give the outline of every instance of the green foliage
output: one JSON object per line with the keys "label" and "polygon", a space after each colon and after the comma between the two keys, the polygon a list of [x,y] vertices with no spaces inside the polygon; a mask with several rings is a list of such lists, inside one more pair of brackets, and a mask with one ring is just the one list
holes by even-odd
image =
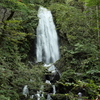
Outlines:
{"label": "green foliage", "polygon": [[75,72],[74,70],[70,69],[62,73],[62,75],[60,79],[61,82],[65,83],[66,82],[70,82],[70,78],[73,83],[74,79],[76,79]]}
{"label": "green foliage", "polygon": [[[86,93],[87,92],[87,95],[89,95],[89,97],[91,97],[91,98],[96,98],[96,96],[99,96],[100,95],[99,92],[100,92],[100,87],[97,84],[95,84],[93,80],[89,80],[87,82],[80,81],[81,80],[77,81],[77,84],[76,87],[74,89],[76,88],[84,88]],[[87,83],[88,82],[88,83]]]}
{"label": "green foliage", "polygon": [[87,6],[92,6],[99,5],[100,3],[100,1],[96,0],[81,0],[87,3]]}
{"label": "green foliage", "polygon": [[[4,95],[5,97],[9,97],[10,99],[8,100],[16,100],[14,99],[20,100],[20,95],[22,94],[22,90],[25,84],[26,86],[26,83],[31,91],[32,89],[32,93],[34,93],[34,91],[39,90],[40,87],[38,86],[41,86],[43,77],[43,73],[44,69],[42,66],[34,65],[34,66],[29,63],[28,64],[28,65],[25,64],[21,62],[22,56],[21,58],[19,51],[18,53],[18,49],[17,45],[14,44],[10,42],[8,44],[8,42],[4,44],[0,51],[0,73],[1,71],[0,80],[1,80],[0,83],[0,95]],[[31,80],[33,81],[30,81]]]}
{"label": "green foliage", "polygon": [[73,98],[78,97],[77,94],[79,92],[83,92],[81,93],[87,97],[92,98],[92,99],[95,98],[100,95],[99,93],[100,91],[100,86],[99,86],[96,84],[95,84],[93,80],[87,80],[86,82],[78,80],[75,81],[77,82],[71,82],[73,83],[68,82],[64,83],[63,82],[59,82],[57,83],[62,85],[62,88],[67,88],[68,90],[68,87],[73,87],[69,89],[71,89],[69,93],[65,94],[71,99],[73,96]]}
{"label": "green foliage", "polygon": [[[98,92],[97,88],[93,88],[99,85],[96,84],[100,82],[99,78],[100,62],[99,64],[100,57],[99,57],[100,55],[98,47],[98,42],[97,25],[97,16],[95,12],[95,7],[88,8],[90,7],[85,8],[84,3],[80,1],[71,0],[64,4],[57,2],[53,3],[49,8],[50,8],[54,17],[54,20],[56,24],[58,33],[60,38],[60,44],[61,58],[60,60],[56,62],[56,65],[61,72],[62,72],[62,77],[61,75],[60,81],[64,83],[60,85],[64,88],[58,91],[67,91],[65,88],[66,86],[71,92],[71,88],[73,91],[74,85],[76,85],[79,83],[72,83],[79,78],[81,80],[85,80],[80,84],[79,88],[83,88],[82,85],[84,86],[85,83],[89,85],[84,87],[88,90],[89,90],[87,94],[88,94],[88,98],[90,96],[91,98],[96,96],[97,94],[98,96]],[[85,3],[88,5],[94,6],[99,5],[100,2],[98,1],[89,0]],[[88,84],[95,84],[95,86],[91,89],[94,90],[96,95],[93,95],[93,93],[90,88],[92,87]],[[95,83],[84,82],[88,79],[95,81],[93,82]],[[74,79],[73,82],[69,81],[70,79]],[[75,90],[74,94],[75,94],[77,90]],[[59,84],[58,87],[60,87]],[[98,4],[96,3],[99,2]],[[99,15],[99,10],[98,13]],[[69,88],[70,86],[70,90]],[[98,19],[99,21],[99,18]]]}
{"label": "green foliage", "polygon": [[[89,38],[91,37],[91,33],[90,31],[91,27],[87,26],[90,25],[85,23],[87,23],[87,19],[85,15],[84,17],[84,13],[81,10],[67,4],[63,4],[55,3],[56,4],[52,4],[50,7],[50,8],[54,14],[55,21],[57,25],[57,29],[59,33],[60,37],[61,37],[66,40],[69,41],[70,44],[74,44],[80,42],[85,42],[87,41],[85,37]],[[90,41],[92,41],[91,39]]]}
{"label": "green foliage", "polygon": [[[26,4],[22,2],[20,2],[17,0],[1,0],[0,6],[7,8],[14,11],[18,11],[27,12],[29,10]],[[13,6],[12,7],[12,5],[13,5]]]}
{"label": "green foliage", "polygon": [[65,94],[54,94],[56,95],[51,95],[51,98],[54,100],[65,100],[66,98]]}
{"label": "green foliage", "polygon": [[[37,90],[40,90],[40,87],[43,83],[42,78],[43,80],[44,73],[43,75],[44,69],[41,65],[33,65],[29,62],[28,61],[28,53],[30,52],[31,42],[34,39],[35,35],[35,31],[37,24],[37,12],[34,8],[34,4],[28,4],[27,5],[28,1],[20,2],[17,0],[2,0],[0,4],[0,7],[3,7],[4,13],[2,11],[1,18],[2,18],[0,24],[1,24],[0,29],[0,70],[0,99],[5,100],[22,100],[22,90],[25,85],[28,85],[29,90],[31,91],[30,94],[32,94],[36,93]],[[6,15],[8,12],[8,16]],[[13,14],[12,12],[13,10]]]}
{"label": "green foliage", "polygon": [[0,95],[0,99],[3,100],[10,100],[10,98],[8,97],[3,96],[5,95]]}

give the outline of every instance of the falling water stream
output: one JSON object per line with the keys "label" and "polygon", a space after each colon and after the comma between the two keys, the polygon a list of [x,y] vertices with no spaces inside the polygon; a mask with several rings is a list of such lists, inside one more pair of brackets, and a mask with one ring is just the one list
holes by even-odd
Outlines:
{"label": "falling water stream", "polygon": [[23,89],[23,94],[26,98],[29,94],[28,86],[26,84]]}
{"label": "falling water stream", "polygon": [[47,100],[52,100],[51,96],[50,95],[49,93],[47,96]]}
{"label": "falling water stream", "polygon": [[53,18],[50,10],[46,9],[47,8],[40,7],[38,13],[39,23],[37,29],[37,39],[36,50],[37,62],[43,62],[47,64],[54,63],[59,59],[59,49],[58,42],[58,38],[55,25],[53,21]]}
{"label": "falling water stream", "polygon": [[[37,36],[36,50],[36,54],[37,62],[44,62],[44,67],[47,67],[49,72],[53,73],[53,74],[57,72],[57,68],[52,64],[54,63],[60,58],[59,47],[58,42],[58,38],[55,25],[53,21],[53,17],[52,16],[51,11],[43,7],[40,7],[38,11],[38,15],[39,21],[36,32]],[[40,100],[41,96],[40,98],[40,93],[37,91],[36,97],[37,95],[37,100]],[[56,92],[56,90],[55,85],[52,85],[53,90],[53,94],[57,93]],[[48,92],[47,96],[47,100],[51,100],[50,94]],[[48,84],[51,84],[50,80],[46,80],[47,85]],[[33,97],[34,96],[30,97],[33,98]]]}
{"label": "falling water stream", "polygon": [[[52,64],[54,63],[59,59],[60,55],[59,51],[58,38],[55,25],[53,21],[53,17],[52,16],[51,11],[43,7],[40,7],[38,13],[39,22],[37,28],[37,37],[36,52],[37,62],[42,62],[46,63],[44,65],[44,67],[47,67],[49,72],[53,73],[53,74],[57,72],[57,68]],[[55,85],[52,85],[53,90],[53,94],[57,93],[56,92],[56,90]],[[47,100],[51,100],[50,94],[47,95]],[[48,84],[50,84],[52,83],[48,80],[46,80],[47,85]]]}
{"label": "falling water stream", "polygon": [[55,85],[52,85],[53,89],[53,94],[56,94],[56,89]]}
{"label": "falling water stream", "polygon": [[[58,38],[55,25],[53,21],[53,17],[52,16],[51,11],[43,7],[40,7],[38,13],[39,23],[37,29],[37,37],[36,52],[37,62],[42,62],[46,63],[44,64],[45,65],[43,66],[48,68],[48,71],[52,72],[50,73],[55,73],[57,72],[57,68],[52,64],[50,63],[54,63],[59,59],[60,55],[59,51]],[[53,94],[57,93],[56,92],[56,90],[55,85],[52,85],[53,90]],[[47,95],[47,100],[51,100],[50,94]],[[46,80],[47,85],[48,84],[50,84],[52,83],[48,80]]]}

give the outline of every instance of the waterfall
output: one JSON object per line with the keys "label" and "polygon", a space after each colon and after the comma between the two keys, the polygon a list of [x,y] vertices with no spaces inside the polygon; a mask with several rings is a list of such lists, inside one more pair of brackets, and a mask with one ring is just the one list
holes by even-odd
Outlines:
{"label": "waterfall", "polygon": [[47,64],[56,62],[59,58],[60,57],[59,54],[58,39],[58,38],[55,25],[54,26],[53,18],[51,13],[52,12],[46,9],[47,8],[40,7],[38,13],[39,23],[37,27],[37,37],[36,52],[37,62],[43,62]]}
{"label": "waterfall", "polygon": [[41,96],[40,97],[40,92],[38,90],[36,96],[37,96],[37,100],[40,100]]}
{"label": "waterfall", "polygon": [[[51,72],[53,78],[51,79],[53,80],[56,74],[59,73],[59,72],[56,67],[52,64],[50,63],[54,63],[60,58],[59,47],[58,42],[58,38],[55,25],[53,21],[53,17],[52,16],[51,11],[48,10],[48,9],[41,7],[40,6],[38,13],[39,23],[37,27],[37,37],[36,50],[36,54],[37,62],[42,62],[46,63],[44,64],[45,65],[43,66],[48,68],[48,72]],[[41,86],[41,91],[37,91],[37,94],[31,95],[30,94],[30,99],[34,99],[32,98],[37,97],[37,100],[41,100],[41,98],[44,98],[43,91],[44,86]],[[28,85],[25,85],[23,89],[23,95],[27,98],[29,95]],[[56,92],[56,90],[55,85],[52,85],[53,90],[53,94],[57,93]],[[52,99],[49,93],[47,95],[47,100],[52,100]],[[50,80],[46,80],[45,84],[46,83],[51,85],[53,83],[49,82],[52,80],[48,79]],[[35,80],[30,79],[31,82],[32,80],[32,82]],[[60,77],[60,74],[59,75]]]}
{"label": "waterfall", "polygon": [[33,99],[34,97],[34,95],[32,95],[31,94],[30,99]]}
{"label": "waterfall", "polygon": [[23,89],[23,96],[24,94],[26,98],[29,94],[28,86],[26,84]]}
{"label": "waterfall", "polygon": [[55,85],[52,85],[53,89],[53,94],[56,94],[56,89]]}
{"label": "waterfall", "polygon": [[47,96],[47,100],[52,100],[51,96],[50,95],[49,93]]}
{"label": "waterfall", "polygon": [[[55,76],[58,72],[57,68],[52,64],[50,63],[54,63],[60,58],[59,47],[58,42],[58,38],[55,25],[53,21],[53,18],[50,10],[46,9],[47,8],[40,7],[38,11],[38,15],[39,21],[37,28],[37,34],[36,32],[37,36],[36,50],[36,54],[37,62],[44,62],[44,68],[45,66],[48,70],[48,72],[51,72],[53,78],[52,78],[53,80]],[[52,85],[53,90],[53,94],[57,93],[56,92],[56,90],[55,85]],[[47,99],[47,100],[51,100],[53,98],[51,98],[49,93],[48,92]],[[44,82],[51,85],[53,83],[49,82],[52,80],[47,80]],[[37,100],[40,100],[40,95],[41,94],[37,93]]]}
{"label": "waterfall", "polygon": [[44,82],[51,85],[51,82],[48,80],[47,80]]}
{"label": "waterfall", "polygon": [[45,64],[44,63],[44,67],[48,68],[48,72],[49,71],[52,73],[56,73],[57,69],[53,64],[47,64],[49,65]]}

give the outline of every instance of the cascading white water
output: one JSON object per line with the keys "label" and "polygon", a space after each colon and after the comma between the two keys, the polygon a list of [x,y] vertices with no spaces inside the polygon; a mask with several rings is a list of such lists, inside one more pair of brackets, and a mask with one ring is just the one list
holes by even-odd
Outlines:
{"label": "cascading white water", "polygon": [[34,95],[32,95],[31,94],[30,99],[33,99],[34,97]]}
{"label": "cascading white water", "polygon": [[47,96],[47,100],[52,100],[51,96],[50,95],[49,93]]}
{"label": "cascading white water", "polygon": [[[55,25],[54,26],[53,18],[51,13],[52,12],[46,9],[47,8],[40,7],[38,13],[39,23],[37,29],[37,37],[36,52],[37,62],[42,62],[46,63],[44,64],[45,65],[43,66],[48,68],[48,72],[49,70],[52,74],[56,74],[54,73],[58,72],[56,68],[53,64],[49,64],[51,63],[55,63],[60,57],[58,42],[58,38]],[[30,98],[31,99],[32,99],[36,96],[37,98],[37,100],[38,100],[42,99],[40,98],[45,96],[43,96],[43,91],[37,91],[37,94],[35,95],[31,95]],[[29,92],[28,87],[26,84],[23,89],[23,96],[24,94],[26,98],[27,97],[29,96]],[[53,86],[53,94],[57,93],[56,92],[56,89],[54,84]],[[52,98],[51,99],[50,94],[47,95],[47,100],[51,100]],[[48,84],[50,84],[52,83],[48,80],[46,80],[47,85]],[[31,80],[29,81],[35,81],[33,80],[29,79]]]}
{"label": "cascading white water", "polygon": [[55,25],[54,24],[52,16],[51,11],[47,10],[46,8],[40,7],[38,13],[39,23],[37,29],[37,37],[36,52],[37,62],[43,62],[47,64],[56,62],[59,58],[60,57],[59,54],[58,39],[58,38]]}
{"label": "cascading white water", "polygon": [[38,90],[36,96],[37,96],[37,100],[40,100],[41,96],[40,97],[40,92]]}
{"label": "cascading white water", "polygon": [[23,96],[24,94],[26,98],[29,94],[28,86],[26,84],[23,89]]}
{"label": "cascading white water", "polygon": [[51,82],[48,80],[47,80],[44,82],[51,85]]}
{"label": "cascading white water", "polygon": [[56,89],[55,85],[52,85],[53,89],[53,94],[56,94]]}
{"label": "cascading white water", "polygon": [[[37,37],[36,52],[37,62],[42,62],[46,63],[44,65],[44,67],[47,67],[49,72],[50,72],[54,75],[58,72],[56,67],[52,64],[50,63],[54,63],[60,58],[59,47],[58,42],[58,38],[55,25],[53,21],[53,17],[52,16],[51,11],[50,11],[47,9],[43,7],[40,7],[38,13],[39,23],[37,29]],[[56,90],[55,85],[52,85],[53,89],[53,94],[57,93],[56,92]],[[50,94],[47,95],[47,100],[51,100],[52,98],[51,99]],[[52,83],[48,80],[46,80],[47,85],[48,84],[50,84]],[[38,93],[37,100],[41,99],[40,98],[40,96],[38,92],[37,95]]]}

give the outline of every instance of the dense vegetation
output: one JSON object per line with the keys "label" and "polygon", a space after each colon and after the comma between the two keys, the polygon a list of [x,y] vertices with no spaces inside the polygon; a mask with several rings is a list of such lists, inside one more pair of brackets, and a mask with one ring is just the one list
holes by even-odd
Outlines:
{"label": "dense vegetation", "polygon": [[[39,6],[43,6],[51,10],[51,11],[53,15],[59,37],[59,41],[61,56],[60,60],[55,63],[56,67],[58,67],[58,68],[62,74],[60,80],[55,83],[58,90],[59,95],[54,95],[52,96],[53,100],[64,100],[62,99],[65,95],[74,100],[77,96],[77,92],[82,92],[84,97],[85,96],[92,99],[95,98],[100,97],[100,77],[99,79],[100,73],[100,30],[99,32],[100,19],[99,15],[100,11],[99,4],[100,6],[100,1],[98,0],[1,0],[0,3],[0,59],[0,100],[21,100],[23,99],[22,90],[24,86],[28,84],[30,91],[32,90],[31,94],[35,93],[39,88],[40,85],[43,84],[44,74],[44,69],[41,64],[35,64],[36,59],[35,54],[35,45],[36,29],[38,22],[37,13]],[[32,80],[34,81],[30,81],[30,79]],[[58,87],[62,87],[62,89],[60,88]],[[59,97],[59,99],[56,98]]]}

